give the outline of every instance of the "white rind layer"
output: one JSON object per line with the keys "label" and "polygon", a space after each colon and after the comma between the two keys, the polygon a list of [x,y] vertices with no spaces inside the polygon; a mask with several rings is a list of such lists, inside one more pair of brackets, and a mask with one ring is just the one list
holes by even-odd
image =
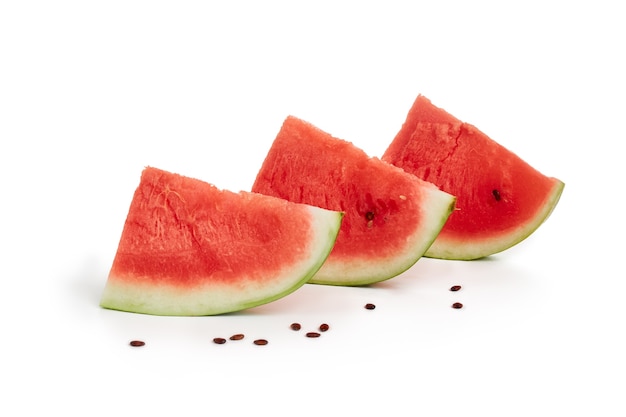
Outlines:
{"label": "white rind layer", "polygon": [[452,211],[456,201],[455,197],[434,187],[425,187],[425,194],[420,206],[424,217],[417,228],[411,232],[403,247],[399,249],[393,258],[385,258],[383,263],[380,258],[374,260],[365,256],[357,258],[352,258],[350,262],[329,258],[326,262],[309,282],[316,284],[355,286],[366,285],[390,279],[409,269],[423,256],[440,232]]}
{"label": "white rind layer", "polygon": [[229,285],[222,282],[213,282],[209,276],[203,285],[190,288],[183,288],[170,285],[139,285],[130,280],[112,276],[108,278],[101,300],[101,307],[145,314],[175,316],[193,316],[214,315],[237,311],[265,304],[283,297],[293,292],[309,281],[322,265],[331,251],[341,224],[342,213],[311,206],[306,206],[311,215],[312,238],[307,250],[296,263],[283,266],[275,275],[264,279],[237,280],[238,285]]}
{"label": "white rind layer", "polygon": [[520,225],[515,229],[504,231],[500,234],[479,240],[473,237],[469,238],[465,241],[458,239],[453,239],[440,235],[425,254],[424,257],[452,260],[471,260],[478,259],[499,253],[516,245],[527,238],[537,230],[548,218],[556,206],[564,189],[564,183],[560,181],[556,181],[553,189],[547,198],[544,204],[531,221]]}

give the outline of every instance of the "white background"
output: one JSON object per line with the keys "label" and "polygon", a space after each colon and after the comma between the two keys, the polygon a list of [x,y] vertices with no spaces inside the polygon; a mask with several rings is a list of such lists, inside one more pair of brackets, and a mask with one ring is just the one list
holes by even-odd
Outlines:
{"label": "white background", "polygon": [[[625,383],[624,181],[624,12],[617,1],[433,2],[286,2],[131,1],[7,1],[0,3],[0,321],[0,381],[2,385],[1,415],[240,415],[249,414],[431,416],[474,415],[491,416],[570,415],[623,416]],[[230,190],[248,189],[283,119],[291,113],[359,146],[373,156],[380,156],[399,128],[419,92],[464,121],[473,124],[543,172],[567,183],[556,211],[534,235],[514,248],[480,262],[452,262],[423,259],[405,274],[371,288],[338,288],[308,285],[279,302],[221,317],[163,318],[102,310],[98,304],[131,198],[143,166],[150,165],[203,179]],[[332,329],[316,340],[287,329],[292,320],[302,322],[304,332],[328,322]],[[218,346],[211,339],[245,332],[245,340]],[[127,346],[133,338],[147,341],[142,349]],[[250,342],[259,336],[271,342],[262,348]],[[461,311],[449,307],[456,300],[466,304]],[[457,294],[447,290],[454,283],[464,286]],[[378,305],[374,312],[362,308],[367,301]]]}

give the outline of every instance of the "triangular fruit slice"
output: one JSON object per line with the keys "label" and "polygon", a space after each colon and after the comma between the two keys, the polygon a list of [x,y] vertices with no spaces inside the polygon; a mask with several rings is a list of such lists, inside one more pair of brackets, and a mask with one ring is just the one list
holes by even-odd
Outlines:
{"label": "triangular fruit slice", "polygon": [[264,304],[288,295],[303,285],[320,267],[331,251],[341,223],[342,213],[290,202],[280,199],[248,192],[236,193],[220,189],[203,181],[149,167],[142,172],[139,185],[134,194],[124,226],[119,244],[101,300],[101,307],[119,310],[157,315],[213,315],[236,311]]}
{"label": "triangular fruit slice", "polygon": [[433,105],[426,97],[419,95],[409,111],[405,122],[381,158],[435,185],[457,197],[457,207],[425,256],[437,258],[467,260],[485,257],[512,247],[532,234],[547,218],[556,206],[565,185],[558,179],[545,176],[513,153],[470,124],[464,123],[444,110]]}
{"label": "triangular fruit slice", "polygon": [[365,285],[389,279],[407,270],[420,258],[436,237],[454,207],[455,198],[434,186],[392,165],[371,157],[351,143],[334,137],[309,123],[290,115],[284,122],[271,147],[253,184],[252,191],[345,213],[335,245],[328,259],[310,281],[311,283],[335,285]]}

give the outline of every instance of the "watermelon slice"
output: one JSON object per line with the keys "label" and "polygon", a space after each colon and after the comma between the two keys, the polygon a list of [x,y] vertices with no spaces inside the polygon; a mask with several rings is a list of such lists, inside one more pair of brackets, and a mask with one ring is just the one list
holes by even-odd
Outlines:
{"label": "watermelon slice", "polygon": [[320,267],[330,252],[339,230],[342,213],[294,203],[272,197],[246,192],[236,193],[222,190],[199,180],[149,167],[142,172],[140,183],[134,194],[124,226],[118,248],[101,299],[101,306],[105,308],[157,315],[213,315],[236,311],[260,305],[288,295],[303,285]]}
{"label": "watermelon slice", "polygon": [[441,191],[437,187],[376,158],[371,158],[363,151],[351,143],[334,137],[309,123],[290,115],[285,120],[266,157],[252,187],[252,191],[345,213],[334,248],[325,263],[309,282],[334,285],[365,285],[389,279],[410,268],[430,246],[454,207],[455,197]]}
{"label": "watermelon slice", "polygon": [[470,124],[464,123],[444,110],[433,105],[426,97],[419,95],[409,111],[405,122],[383,155],[382,159],[439,186],[442,190],[457,196],[457,207],[425,256],[437,258],[467,260],[489,256],[514,246],[529,236],[546,220],[557,204],[564,188],[564,183],[558,179],[545,176],[513,153]]}

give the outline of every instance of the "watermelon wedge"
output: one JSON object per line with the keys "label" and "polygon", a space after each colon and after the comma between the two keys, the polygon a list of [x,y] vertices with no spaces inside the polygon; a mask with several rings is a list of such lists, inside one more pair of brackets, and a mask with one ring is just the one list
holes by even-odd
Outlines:
{"label": "watermelon wedge", "polygon": [[443,190],[457,196],[457,206],[439,235],[424,256],[437,258],[467,260],[485,257],[508,249],[531,235],[549,216],[557,204],[564,188],[564,183],[556,178],[545,176],[511,151],[496,142],[475,127],[461,121],[444,110],[435,106],[426,97],[419,95],[410,109],[403,125],[383,155],[382,159],[438,186]]}
{"label": "watermelon wedge", "polygon": [[139,185],[134,194],[101,300],[102,308],[157,315],[213,315],[236,311],[264,304],[288,295],[306,283],[321,266],[331,251],[341,223],[342,213],[300,204],[249,192],[236,193],[219,189],[209,183],[154,168],[148,167],[142,173]]}
{"label": "watermelon wedge", "polygon": [[389,279],[407,270],[423,255],[438,234],[454,207],[455,198],[437,187],[377,158],[372,158],[351,143],[334,137],[311,124],[290,115],[285,120],[272,145],[256,177],[251,191],[345,213],[334,248],[325,263],[311,279],[309,283],[352,286],[369,284]]}

